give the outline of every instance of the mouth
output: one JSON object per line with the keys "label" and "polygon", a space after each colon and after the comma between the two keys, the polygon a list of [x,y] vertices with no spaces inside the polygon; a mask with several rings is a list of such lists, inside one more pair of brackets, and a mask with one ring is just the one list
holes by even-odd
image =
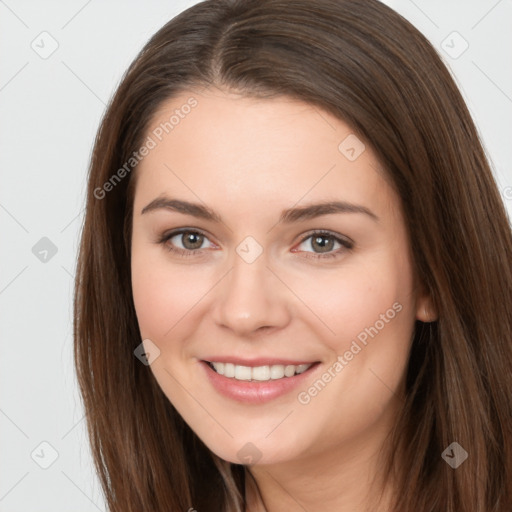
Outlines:
{"label": "mouth", "polygon": [[[246,361],[240,361],[230,357],[231,361],[219,361],[220,358],[212,358],[212,361],[204,360],[198,360],[205,373],[207,380],[218,393],[231,400],[247,404],[263,404],[278,398],[288,399],[293,390],[307,386],[309,381],[322,369],[319,361],[314,362],[271,360],[257,360],[251,361],[249,366]],[[235,364],[239,362],[245,362],[245,365]]]}
{"label": "mouth", "polygon": [[245,366],[227,362],[214,361],[204,361],[210,368],[218,374],[227,378],[240,381],[261,382],[290,378],[303,373],[310,369],[315,363],[297,364],[299,365],[289,364],[279,364],[256,366]]}

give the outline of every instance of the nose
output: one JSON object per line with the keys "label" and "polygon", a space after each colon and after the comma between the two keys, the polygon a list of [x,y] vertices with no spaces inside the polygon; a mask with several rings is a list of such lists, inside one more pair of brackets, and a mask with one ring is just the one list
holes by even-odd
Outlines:
{"label": "nose", "polygon": [[263,331],[268,331],[285,327],[291,319],[289,299],[286,288],[283,284],[267,266],[268,262],[264,252],[255,262],[248,263],[236,254],[234,255],[232,268],[217,287],[217,292],[213,306],[213,318],[217,325],[229,329],[238,336],[246,336]]}

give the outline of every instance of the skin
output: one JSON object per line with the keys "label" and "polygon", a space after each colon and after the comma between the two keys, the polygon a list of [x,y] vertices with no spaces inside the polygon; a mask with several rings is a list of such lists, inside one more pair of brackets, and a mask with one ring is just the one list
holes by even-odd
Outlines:
{"label": "skin", "polygon": [[[353,131],[347,124],[316,107],[289,98],[257,99],[217,89],[186,91],[162,105],[148,130],[147,136],[193,95],[199,104],[152,149],[137,168],[132,239],[132,280],[134,301],[142,339],[150,339],[161,351],[150,367],[164,393],[192,429],[214,453],[225,460],[241,464],[237,452],[249,442],[256,446],[260,458],[250,468],[269,511],[365,510],[379,489],[379,452],[399,409],[415,320],[432,321],[435,317],[430,299],[418,287],[399,200],[369,146],[352,162],[337,147]],[[304,386],[264,404],[244,404],[222,396],[210,384],[198,362],[210,354],[229,354],[244,358],[270,356],[320,362]],[[299,402],[297,396],[327,371],[364,329],[374,325],[397,302],[402,308],[307,405]],[[367,207],[379,220],[363,213],[334,213],[286,224],[277,223],[282,210],[335,199]],[[163,208],[142,214],[143,207],[163,195],[208,206],[223,218],[220,223]],[[354,241],[350,250],[328,239],[330,251],[338,256],[321,259],[322,247],[305,236],[322,229]],[[250,235],[264,251],[253,263],[247,263],[235,250]],[[181,228],[198,229],[206,233],[192,249],[187,236],[178,236],[159,244],[162,234]],[[252,484],[246,484],[251,511],[265,510]],[[168,246],[190,251],[187,257],[168,251]],[[386,498],[378,510],[386,510]],[[369,489],[374,476],[376,487]]]}

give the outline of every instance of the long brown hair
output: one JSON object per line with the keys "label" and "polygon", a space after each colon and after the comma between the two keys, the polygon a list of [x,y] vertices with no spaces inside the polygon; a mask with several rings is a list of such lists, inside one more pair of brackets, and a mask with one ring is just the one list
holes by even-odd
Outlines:
{"label": "long brown hair", "polygon": [[[75,361],[93,455],[109,509],[113,512],[146,511],[236,511],[244,510],[244,466],[221,460],[207,448],[182,419],[157,384],[149,369],[132,354],[141,341],[133,303],[130,276],[131,213],[135,171],[125,165],[144,141],[149,123],[162,102],[190,88],[214,85],[259,98],[285,95],[310,103],[344,120],[375,152],[401,199],[417,274],[432,298],[439,315],[437,322],[416,324],[408,370],[406,399],[391,436],[387,476],[397,478],[399,492],[394,509],[398,512],[510,512],[512,505],[512,239],[509,221],[471,116],[447,68],[426,38],[401,16],[376,0],[206,0],[180,13],[153,36],[129,68],[108,107],[96,139],[89,174],[85,216],[78,259],[74,311]],[[455,441],[468,452],[468,459],[455,470],[443,460],[441,453]]]}

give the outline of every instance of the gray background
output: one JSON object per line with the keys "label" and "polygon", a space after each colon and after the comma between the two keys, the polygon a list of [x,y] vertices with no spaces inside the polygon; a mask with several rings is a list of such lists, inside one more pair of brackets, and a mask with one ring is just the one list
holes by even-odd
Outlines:
{"label": "gray background", "polygon": [[[82,219],[86,173],[95,133],[107,102],[125,70],[147,39],[175,14],[197,2],[155,0],[151,2],[82,0],[48,2],[0,0],[0,235],[1,239],[0,292],[1,323],[0,414],[0,512],[81,511],[105,510],[87,444],[85,427],[72,364],[72,289],[79,231]],[[477,124],[510,216],[512,212],[512,130],[511,1],[390,0],[386,2],[407,18],[431,40],[453,72]]]}

